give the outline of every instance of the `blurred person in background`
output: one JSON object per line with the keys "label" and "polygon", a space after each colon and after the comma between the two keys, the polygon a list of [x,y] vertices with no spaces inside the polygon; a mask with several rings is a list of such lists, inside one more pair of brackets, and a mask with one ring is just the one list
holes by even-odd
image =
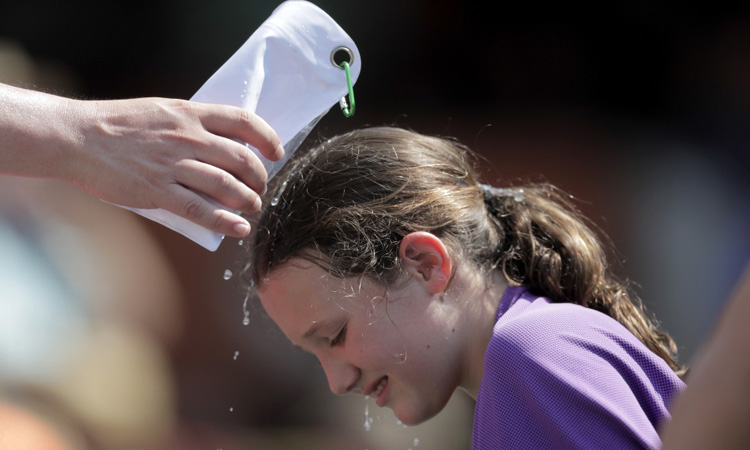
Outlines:
{"label": "blurred person in background", "polygon": [[[88,150],[102,159],[84,168],[84,136],[73,125],[95,130],[94,115],[87,124],[82,111],[95,105],[0,84],[0,172],[23,176],[0,176],[0,322],[0,446],[67,449],[162,448],[176,423],[175,387],[167,351],[180,340],[184,323],[180,305],[183,295],[172,267],[141,222],[131,213],[109,206],[68,183],[49,178],[63,178],[94,193],[128,205],[148,201],[160,187],[140,177],[145,168],[134,169],[130,164],[149,163],[139,150],[142,138],[158,136],[160,128],[145,127],[150,115],[131,107],[139,105],[155,113],[164,106],[159,100],[102,103],[122,108],[118,132],[127,131],[127,116],[144,129],[131,131],[131,141],[112,135],[109,145],[104,138]],[[34,63],[15,48],[0,45],[0,78],[24,83],[33,80]],[[150,146],[163,154],[149,165],[152,174],[170,170],[163,153],[180,152],[168,139]],[[221,230],[232,226],[232,217],[206,224],[211,212],[196,208],[195,220]],[[198,116],[174,116],[170,125],[199,126]],[[27,73],[7,73],[20,67],[27,67]],[[73,139],[83,147],[65,147]],[[104,161],[119,154],[119,162]]]}
{"label": "blurred person in background", "polygon": [[672,411],[673,420],[663,431],[663,450],[693,450],[713,448],[725,450],[737,450],[746,449],[750,440],[750,358],[750,327],[746,326],[750,314],[750,266],[746,267],[744,276],[737,285],[711,337],[697,357],[689,375],[689,385],[686,391],[678,398]]}

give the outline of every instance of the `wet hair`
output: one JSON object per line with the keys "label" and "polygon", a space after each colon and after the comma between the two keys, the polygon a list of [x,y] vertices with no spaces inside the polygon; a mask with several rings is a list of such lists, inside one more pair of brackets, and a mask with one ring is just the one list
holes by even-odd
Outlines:
{"label": "wet hair", "polygon": [[440,238],[457,261],[469,262],[482,271],[501,270],[511,284],[527,286],[533,293],[548,297],[553,301],[574,303],[603,312],[618,321],[681,375],[683,368],[677,363],[675,343],[645,311],[640,300],[624,282],[618,281],[607,262],[608,251],[590,224],[571,203],[570,198],[550,184],[531,184],[508,189],[493,189],[479,184],[475,156],[468,148],[453,140],[427,136],[399,128],[375,127],[353,131],[323,142],[311,151],[289,163],[277,177],[279,182],[255,227],[255,236],[249,250],[250,260],[244,273],[255,285],[292,258],[307,259],[340,278],[368,277],[388,286],[403,278],[398,249],[402,238],[411,232],[426,231]]}

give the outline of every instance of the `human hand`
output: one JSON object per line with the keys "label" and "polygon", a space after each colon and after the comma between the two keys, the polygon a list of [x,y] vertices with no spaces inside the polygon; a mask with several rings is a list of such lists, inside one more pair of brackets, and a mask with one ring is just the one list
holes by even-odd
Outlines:
{"label": "human hand", "polygon": [[261,208],[260,196],[266,191],[267,174],[260,160],[253,151],[234,139],[249,143],[268,159],[279,160],[284,152],[281,142],[270,126],[259,117],[243,109],[221,105],[212,105],[164,98],[144,98],[131,100],[86,101],[72,100],[68,109],[78,125],[78,145],[73,157],[63,161],[63,177],[103,200],[123,206],[146,209],[161,208],[213,231],[236,237],[244,237],[251,231],[248,222],[239,215],[219,207],[207,199],[212,199],[229,208],[250,214]]}

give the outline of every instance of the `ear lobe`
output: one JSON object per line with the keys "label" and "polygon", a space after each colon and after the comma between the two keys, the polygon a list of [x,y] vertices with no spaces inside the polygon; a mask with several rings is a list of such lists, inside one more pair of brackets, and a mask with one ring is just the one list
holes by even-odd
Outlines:
{"label": "ear lobe", "polygon": [[422,283],[430,294],[436,294],[444,291],[451,276],[452,260],[443,242],[433,234],[425,232],[415,232],[409,234],[402,239],[399,250],[399,255],[405,270]]}

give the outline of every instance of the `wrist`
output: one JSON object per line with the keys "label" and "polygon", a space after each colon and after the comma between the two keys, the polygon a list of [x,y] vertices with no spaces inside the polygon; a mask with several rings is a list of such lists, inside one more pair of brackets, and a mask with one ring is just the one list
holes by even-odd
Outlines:
{"label": "wrist", "polygon": [[81,178],[81,174],[85,172],[87,135],[96,114],[92,112],[94,102],[59,97],[59,103],[55,109],[57,115],[60,119],[55,130],[55,136],[51,139],[58,144],[56,150],[51,156],[58,170],[54,177],[80,186],[86,183]]}

